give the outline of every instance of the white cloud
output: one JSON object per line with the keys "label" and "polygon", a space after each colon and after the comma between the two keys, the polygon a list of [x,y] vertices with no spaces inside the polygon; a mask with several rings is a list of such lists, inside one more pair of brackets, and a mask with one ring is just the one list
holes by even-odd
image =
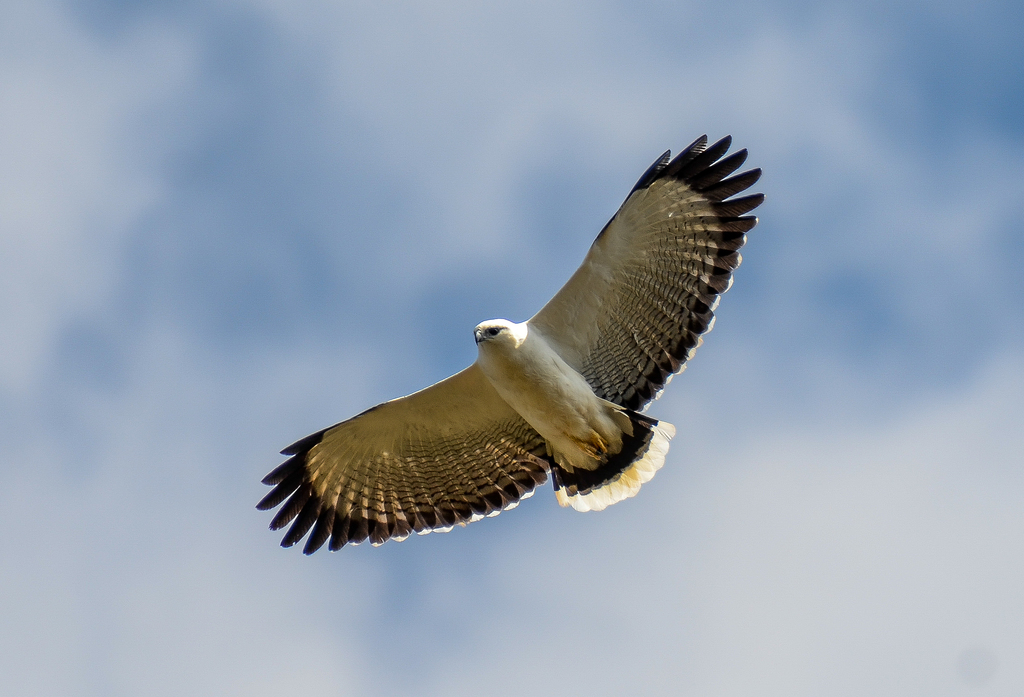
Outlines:
{"label": "white cloud", "polygon": [[[915,111],[880,113],[879,99],[927,102],[927,86],[904,83],[885,89],[905,47],[893,26],[881,33],[871,18],[841,7],[820,10],[796,24],[771,15],[725,28],[712,25],[699,7],[680,6],[672,14],[680,33],[653,37],[632,8],[563,4],[539,6],[499,5],[484,10],[474,5],[289,3],[269,1],[236,4],[261,13],[321,69],[336,106],[379,135],[380,160],[394,162],[398,173],[416,183],[402,195],[432,216],[422,222],[430,235],[410,234],[395,251],[410,293],[432,283],[428,269],[456,269],[496,258],[532,266],[522,240],[535,238],[524,226],[515,191],[553,165],[566,179],[597,171],[616,181],[631,181],[665,146],[677,149],[704,130],[714,137],[733,132],[767,174],[760,186],[770,195],[763,214],[776,238],[771,245],[785,251],[768,271],[779,293],[797,306],[806,302],[809,286],[840,274],[858,272],[904,292],[883,292],[903,322],[929,325],[926,331],[940,333],[944,309],[961,304],[962,285],[985,273],[986,259],[965,249],[999,245],[1002,224],[1020,215],[1015,189],[1020,180],[1022,156],[988,134],[961,134],[975,140],[950,143],[945,159],[921,150],[924,141],[907,137],[913,126],[900,120]],[[603,221],[564,234],[580,234],[580,254]],[[567,274],[579,260],[573,256],[563,267]]]}
{"label": "white cloud", "polygon": [[[1024,559],[1019,544],[1024,528],[1018,507],[1024,487],[1021,465],[1024,436],[1016,426],[1024,413],[1024,366],[1019,357],[997,364],[969,390],[919,406],[891,423],[812,432],[790,427],[749,445],[731,446],[724,425],[713,444],[677,437],[667,468],[636,499],[600,516],[559,517],[534,535],[505,543],[485,562],[486,576],[447,604],[464,642],[456,651],[437,650],[430,686],[417,683],[419,675],[406,676],[423,694],[466,694],[485,685],[488,694],[587,694],[838,695],[1016,694],[1024,687],[1024,610],[1018,590],[1024,582]],[[963,652],[985,652],[989,677],[964,679]],[[439,587],[459,582],[455,574],[434,580]],[[445,597],[441,588],[431,588],[430,597]]]}
{"label": "white cloud", "polygon": [[189,47],[182,39],[158,26],[139,26],[121,41],[107,43],[79,28],[58,4],[47,2],[7,2],[0,11],[0,89],[6,97],[0,104],[0,338],[5,348],[0,359],[0,386],[23,391],[38,375],[50,353],[59,326],[72,314],[89,310],[103,302],[116,278],[121,243],[140,214],[161,195],[160,146],[152,144],[159,122],[155,110],[179,89],[190,71]]}
{"label": "white cloud", "polygon": [[[666,469],[635,499],[595,516],[557,510],[546,490],[514,512],[451,534],[309,558],[278,550],[266,515],[252,510],[276,451],[291,439],[393,395],[384,385],[429,382],[428,359],[398,342],[369,350],[355,327],[338,347],[324,347],[298,331],[290,344],[236,355],[177,326],[162,297],[140,336],[124,337],[124,378],[116,390],[64,384],[47,371],[58,330],[77,315],[108,307],[121,271],[120,247],[142,214],[169,200],[160,157],[191,144],[178,133],[145,137],[154,110],[176,124],[190,119],[174,97],[189,82],[214,102],[220,84],[196,67],[195,47],[173,23],[136,24],[113,40],[92,36],[51,3],[7,3],[0,31],[0,178],[0,386],[40,398],[10,401],[11,422],[27,426],[6,453],[0,522],[8,532],[0,544],[0,673],[18,694],[386,694],[659,693],[738,694],[1018,694],[1024,689],[1021,530],[1022,362],[1016,352],[949,390],[942,375],[924,393],[878,405],[878,376],[838,355],[817,355],[801,365],[808,397],[793,398],[766,370],[779,350],[754,332],[715,333],[694,367],[651,412],[682,426]],[[889,267],[893,302],[912,320],[944,329],[942,313],[985,268],[980,254],[1002,221],[1014,219],[1021,155],[979,136],[979,146],[952,149],[942,169],[871,110],[870,92],[889,51],[867,23],[816,19],[793,29],[776,20],[737,27],[721,47],[722,27],[686,27],[686,36],[648,42],[662,28],[628,24],[613,10],[573,5],[453,9],[271,2],[220,6],[263,13],[284,44],[268,44],[321,70],[338,115],[337,143],[357,132],[398,171],[394,196],[438,219],[412,231],[379,284],[407,284],[409,305],[468,264],[539,259],[537,234],[523,228],[518,189],[555,161],[628,185],[663,147],[679,147],[698,130],[735,131],[772,195],[742,275],[760,269],[779,325],[814,334],[801,299],[815,279],[852,269]],[[832,227],[830,204],[855,184],[854,219]],[[595,230],[580,232],[579,256],[530,266],[533,275],[574,268]],[[231,200],[208,232],[230,250]],[[996,295],[984,311],[995,317],[1020,300]],[[340,220],[332,244],[385,229],[347,230]],[[366,295],[338,299],[340,304],[372,303]],[[330,151],[331,133],[309,137]],[[53,418],[48,403],[60,403],[68,414]]]}
{"label": "white cloud", "polygon": [[[222,376],[217,387],[181,383],[176,375],[210,375],[208,360],[164,335],[148,343],[137,372],[159,363],[163,371],[134,375],[131,393],[101,409],[95,421],[105,434],[89,475],[69,476],[51,448],[11,453],[23,465],[6,483],[3,498],[3,636],[5,684],[42,691],[117,694],[266,694],[303,688],[311,694],[466,694],[484,688],[491,694],[617,693],[742,695],[922,694],[1013,694],[1024,686],[1024,610],[1017,590],[1024,582],[1019,503],[1024,486],[1021,467],[1024,366],[1019,356],[995,363],[975,384],[921,403],[891,421],[809,430],[799,424],[767,432],[710,418],[696,428],[667,401],[655,413],[682,426],[667,467],[638,497],[595,516],[557,510],[547,488],[516,511],[447,536],[309,558],[277,549],[264,514],[255,512],[257,466],[283,439],[265,432],[267,403],[285,411],[310,374],[295,380],[295,366],[257,370],[263,387],[242,381],[243,369]],[[960,665],[980,651],[995,658],[995,671],[979,685]],[[365,386],[337,384],[343,394],[365,393]],[[317,375],[335,373],[325,356]],[[341,364],[336,374],[360,374]]]}
{"label": "white cloud", "polygon": [[[301,369],[283,359],[251,398],[252,374],[264,374],[258,364],[237,371],[185,344],[180,336],[162,329],[140,339],[125,393],[104,398],[68,388],[63,396],[72,404],[85,403],[93,448],[57,439],[45,423],[6,449],[6,481],[0,496],[0,524],[9,532],[0,543],[0,582],[6,590],[0,602],[0,667],[6,689],[17,694],[273,695],[294,691],[312,695],[364,694],[361,636],[352,626],[365,626],[381,570],[359,558],[311,560],[281,551],[253,504],[262,493],[258,478],[277,462],[274,452],[298,434],[291,414],[309,406],[289,403],[301,393],[294,386],[315,382],[334,393],[365,390],[356,379],[339,382],[331,375],[358,375],[358,371],[337,356],[306,355]],[[314,385],[301,391],[312,402],[318,388]],[[358,360],[360,368],[373,371],[373,361]],[[208,379],[182,380],[185,375],[205,375]]]}

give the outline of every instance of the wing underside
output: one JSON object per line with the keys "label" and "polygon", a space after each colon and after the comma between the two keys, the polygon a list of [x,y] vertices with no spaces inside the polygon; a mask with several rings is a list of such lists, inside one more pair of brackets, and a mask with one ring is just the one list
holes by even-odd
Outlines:
{"label": "wing underside", "polygon": [[379,405],[358,416],[300,440],[282,452],[292,456],[262,481],[276,487],[256,506],[263,511],[283,505],[270,525],[275,530],[292,524],[281,544],[291,547],[311,531],[303,552],[310,554],[329,541],[331,551],[369,539],[375,545],[417,533],[446,530],[513,507],[546,480],[550,465],[542,438],[501,399],[476,365],[413,395]]}
{"label": "wing underside", "polygon": [[760,179],[759,168],[730,177],[746,160],[745,149],[725,157],[731,143],[729,136],[707,148],[707,137],[701,137],[671,161],[667,152],[642,176],[621,207],[595,241],[580,268],[546,306],[529,322],[557,346],[562,357],[585,377],[598,396],[637,411],[654,399],[675,373],[681,371],[713,323],[719,296],[731,287],[732,273],[741,262],[739,251],[758,219],[747,214],[763,202],[763,194],[735,197]]}

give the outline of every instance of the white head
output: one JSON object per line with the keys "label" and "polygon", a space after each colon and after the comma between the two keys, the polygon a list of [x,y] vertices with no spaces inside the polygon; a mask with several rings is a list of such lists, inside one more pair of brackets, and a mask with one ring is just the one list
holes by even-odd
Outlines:
{"label": "white head", "polygon": [[489,349],[501,347],[514,349],[519,347],[526,338],[528,333],[527,323],[514,323],[503,319],[487,320],[477,325],[474,331],[475,340],[479,350],[484,352],[485,346]]}

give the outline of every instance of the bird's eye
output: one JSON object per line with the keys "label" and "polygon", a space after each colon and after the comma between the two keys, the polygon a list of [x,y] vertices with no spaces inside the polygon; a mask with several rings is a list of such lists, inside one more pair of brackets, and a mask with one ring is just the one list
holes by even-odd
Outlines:
{"label": "bird's eye", "polygon": [[494,327],[492,327],[487,329],[487,334],[490,336],[495,336],[500,332],[500,328]]}

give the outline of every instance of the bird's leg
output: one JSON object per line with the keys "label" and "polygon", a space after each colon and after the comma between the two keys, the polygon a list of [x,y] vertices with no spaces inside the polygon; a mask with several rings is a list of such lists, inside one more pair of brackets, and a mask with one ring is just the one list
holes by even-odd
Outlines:
{"label": "bird's leg", "polygon": [[603,437],[595,431],[591,431],[586,440],[576,438],[572,438],[573,442],[585,453],[591,458],[595,460],[602,461],[607,454],[608,449],[607,444]]}

